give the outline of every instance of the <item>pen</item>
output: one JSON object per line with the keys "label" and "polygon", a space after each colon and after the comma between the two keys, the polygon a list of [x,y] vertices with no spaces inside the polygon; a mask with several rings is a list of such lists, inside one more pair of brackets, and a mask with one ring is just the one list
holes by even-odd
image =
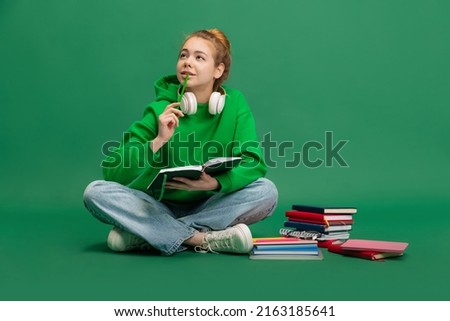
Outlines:
{"label": "pen", "polygon": [[187,82],[189,78],[189,74],[187,74],[184,80],[183,87],[182,85],[182,90],[180,96],[178,98],[178,102],[181,102],[183,96],[185,91],[186,85],[187,87]]}

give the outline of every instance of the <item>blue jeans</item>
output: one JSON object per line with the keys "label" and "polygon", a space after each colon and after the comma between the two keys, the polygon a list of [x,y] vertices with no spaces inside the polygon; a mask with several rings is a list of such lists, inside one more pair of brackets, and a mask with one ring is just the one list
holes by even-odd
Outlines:
{"label": "blue jeans", "polygon": [[141,191],[127,187],[115,182],[98,180],[89,184],[84,193],[84,202],[86,207],[95,217],[101,221],[118,227],[142,238],[164,255],[169,255],[187,249],[182,243],[190,238],[198,231],[222,230],[239,223],[250,224],[257,222],[272,214],[277,204],[278,194],[276,187],[271,181],[265,178],[261,178],[256,181],[237,191],[228,194],[218,193],[204,201],[188,204],[161,202]]}

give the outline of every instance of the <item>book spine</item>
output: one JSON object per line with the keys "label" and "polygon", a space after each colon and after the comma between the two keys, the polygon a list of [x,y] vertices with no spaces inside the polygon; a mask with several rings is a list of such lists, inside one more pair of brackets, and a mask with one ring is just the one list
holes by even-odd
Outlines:
{"label": "book spine", "polygon": [[298,230],[312,231],[323,232],[321,233],[325,232],[326,225],[312,224],[301,223],[299,222],[287,221],[283,223],[285,227],[290,227],[295,228]]}
{"label": "book spine", "polygon": [[319,232],[315,231],[301,231],[294,229],[295,230],[290,229],[282,228],[279,231],[280,235],[286,236],[289,237],[293,237],[308,240],[315,240],[323,236],[323,234]]}
{"label": "book spine", "polygon": [[292,205],[292,209],[295,210],[310,212],[318,213],[323,214],[325,213],[325,209],[323,208],[311,206],[301,205]]}
{"label": "book spine", "polygon": [[344,240],[348,239],[350,235],[348,231],[340,232],[329,232],[323,233],[315,231],[303,231],[295,229],[281,228],[279,231],[280,235],[287,236],[291,238],[297,238],[305,240],[314,240],[319,243],[323,245],[325,241],[330,241],[334,242],[337,240]]}
{"label": "book spine", "polygon": [[334,220],[353,220],[353,214],[323,214],[293,210],[289,210],[285,212],[285,216],[290,217],[299,218],[303,218],[305,219],[322,221],[327,220],[329,221]]}
{"label": "book spine", "polygon": [[369,260],[376,260],[376,259],[373,252],[363,251],[351,251],[343,250],[340,246],[336,247],[332,245],[328,246],[328,251],[334,253],[335,253],[346,256],[355,257],[364,259]]}
{"label": "book spine", "polygon": [[317,255],[319,254],[319,250],[311,251],[308,250],[304,251],[300,251],[282,250],[266,251],[262,251],[255,249],[251,251],[251,253],[256,255],[260,254],[271,255]]}
{"label": "book spine", "polygon": [[301,211],[317,213],[324,214],[354,214],[357,212],[357,208],[351,208],[353,207],[347,208],[342,207],[328,208],[313,206],[301,205],[295,204],[297,205],[292,205],[292,209]]}
{"label": "book spine", "polygon": [[295,210],[289,210],[291,211],[286,211],[285,216],[289,218],[298,219],[303,219],[310,220],[318,222],[325,223],[326,222],[325,217],[324,215],[315,213],[308,213]]}
{"label": "book spine", "polygon": [[351,225],[353,224],[353,220],[347,220],[331,221],[327,220],[321,221],[312,220],[303,218],[292,217],[288,217],[289,222],[290,221],[303,223],[312,224],[316,224],[329,226],[346,225]]}
{"label": "book spine", "polygon": [[256,245],[255,244],[254,249],[263,250],[261,251],[268,250],[294,250],[292,251],[299,250],[303,250],[307,251],[312,250],[317,250],[317,244],[307,244],[301,245],[295,244],[297,245]]}

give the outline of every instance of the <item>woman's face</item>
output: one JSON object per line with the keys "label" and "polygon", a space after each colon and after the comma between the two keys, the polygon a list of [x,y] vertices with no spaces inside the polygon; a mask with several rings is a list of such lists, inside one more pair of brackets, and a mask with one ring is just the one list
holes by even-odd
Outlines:
{"label": "woman's face", "polygon": [[214,60],[216,54],[216,50],[214,46],[210,41],[197,37],[192,37],[187,40],[181,49],[177,65],[177,77],[180,83],[183,83],[186,76],[189,75],[189,79],[186,87],[191,91],[201,90],[208,90],[212,91],[215,79],[219,78],[223,74],[224,66],[222,63],[217,66]]}

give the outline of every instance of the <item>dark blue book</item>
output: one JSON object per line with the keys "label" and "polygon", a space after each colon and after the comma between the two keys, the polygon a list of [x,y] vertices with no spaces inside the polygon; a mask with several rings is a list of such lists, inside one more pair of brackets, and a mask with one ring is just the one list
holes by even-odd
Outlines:
{"label": "dark blue book", "polygon": [[317,251],[319,245],[315,244],[308,244],[300,245],[294,244],[296,245],[254,245],[254,249],[261,250],[261,251],[270,250],[296,250],[313,251]]}
{"label": "dark blue book", "polygon": [[319,250],[317,246],[315,249],[275,249],[269,250],[271,249],[263,250],[255,248],[252,249],[251,253],[256,255],[257,254],[261,254],[284,255],[288,254],[295,255],[318,255],[320,251]]}
{"label": "dark blue book", "polygon": [[353,207],[330,207],[314,206],[308,205],[294,204],[296,205],[292,205],[292,209],[301,211],[317,213],[324,214],[355,214],[357,211],[357,209]]}
{"label": "dark blue book", "polygon": [[285,227],[290,227],[300,231],[316,231],[324,233],[326,232],[347,231],[351,230],[352,229],[352,225],[335,225],[329,226],[320,224],[316,224],[299,222],[289,221],[285,221],[284,224]]}

